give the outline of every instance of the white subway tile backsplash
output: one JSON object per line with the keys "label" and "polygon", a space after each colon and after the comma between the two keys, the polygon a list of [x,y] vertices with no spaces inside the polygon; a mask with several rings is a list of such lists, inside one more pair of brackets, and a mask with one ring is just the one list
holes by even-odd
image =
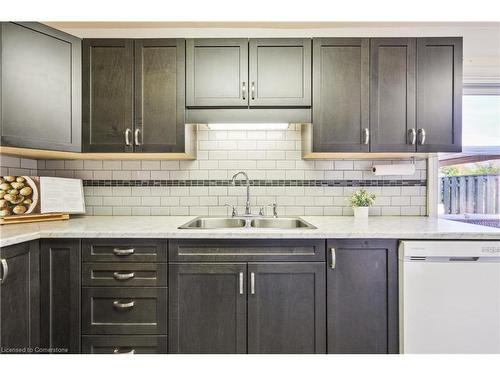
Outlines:
{"label": "white subway tile backsplash", "polygon": [[121,164],[122,169],[127,170],[140,170],[141,168],[141,161],[137,160],[123,160]]}
{"label": "white subway tile backsplash", "polygon": [[130,180],[132,175],[131,176],[131,171],[117,170],[113,170],[112,173],[112,179],[115,180]]}
{"label": "white subway tile backsplash", "polygon": [[47,160],[46,163],[46,168],[49,169],[63,169],[65,168],[64,164],[64,160]]}
{"label": "white subway tile backsplash", "polygon": [[156,160],[143,160],[141,164],[141,168],[144,170],[160,170],[161,168],[161,166],[160,161]]}
{"label": "white subway tile backsplash", "polygon": [[98,180],[111,180],[112,178],[112,171],[98,170],[97,170],[93,172],[93,179]]}
{"label": "white subway tile backsplash", "polygon": [[[112,170],[121,170],[122,168],[122,162],[118,160],[104,160],[103,163],[103,169]],[[125,169],[124,167],[123,169]]]}
{"label": "white subway tile backsplash", "polygon": [[354,163],[353,161],[343,160],[338,160],[334,162],[335,168],[337,170],[353,170],[354,168]]}
{"label": "white subway tile backsplash", "polygon": [[[103,161],[99,160],[84,160],[84,169],[89,170],[91,170],[102,169],[102,165]],[[45,168],[49,168],[48,166]]]}
{"label": "white subway tile backsplash", "polygon": [[[122,160],[32,160],[1,155],[2,174],[37,174],[45,176],[60,176],[80,178],[86,180],[168,180],[227,180],[240,170],[246,171],[252,180],[333,180],[337,182],[348,180],[384,180],[390,185],[391,181],[412,180],[426,180],[427,164],[425,160],[416,161],[416,173],[411,176],[374,176],[370,168],[375,164],[408,163],[412,161],[370,160],[301,160],[300,125],[291,125],[288,131],[210,131],[203,125],[198,133],[199,145],[196,161]],[[223,204],[236,205],[241,213],[246,200],[246,186],[141,186],[89,187],[85,186],[87,215],[228,215],[231,210]],[[254,213],[261,207],[277,201],[280,215],[352,215],[347,198],[361,187],[351,186],[251,186],[251,201]],[[370,215],[426,215],[426,187],[422,186],[371,186],[364,189],[377,195],[375,205],[370,208]],[[268,215],[272,209],[266,208]]]}

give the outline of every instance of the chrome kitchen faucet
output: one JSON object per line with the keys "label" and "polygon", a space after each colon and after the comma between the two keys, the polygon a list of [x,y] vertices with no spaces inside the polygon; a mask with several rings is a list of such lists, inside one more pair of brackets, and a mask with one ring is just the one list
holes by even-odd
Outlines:
{"label": "chrome kitchen faucet", "polygon": [[245,216],[251,216],[250,195],[250,182],[248,176],[245,172],[241,171],[239,172],[238,172],[232,176],[231,184],[235,187],[235,182],[236,178],[240,175],[244,176],[246,180],[246,197],[245,212]]}

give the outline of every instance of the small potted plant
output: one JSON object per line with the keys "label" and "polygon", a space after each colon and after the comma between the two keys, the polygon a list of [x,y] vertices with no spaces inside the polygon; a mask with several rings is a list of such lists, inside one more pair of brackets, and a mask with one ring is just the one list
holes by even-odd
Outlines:
{"label": "small potted plant", "polygon": [[375,194],[368,193],[365,189],[360,189],[353,194],[349,199],[349,203],[353,209],[355,218],[368,218],[369,207],[373,205],[376,197]]}

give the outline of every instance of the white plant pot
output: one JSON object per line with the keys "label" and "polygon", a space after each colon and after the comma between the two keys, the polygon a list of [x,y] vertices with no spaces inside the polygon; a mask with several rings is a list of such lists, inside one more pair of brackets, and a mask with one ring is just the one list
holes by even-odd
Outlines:
{"label": "white plant pot", "polygon": [[358,219],[364,219],[368,218],[369,211],[369,207],[353,207],[354,215],[355,218]]}

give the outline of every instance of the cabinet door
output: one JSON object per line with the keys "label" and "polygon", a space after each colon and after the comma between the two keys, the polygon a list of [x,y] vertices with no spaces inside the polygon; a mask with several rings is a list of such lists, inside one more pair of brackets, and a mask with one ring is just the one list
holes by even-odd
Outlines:
{"label": "cabinet door", "polygon": [[281,353],[285,354],[306,353],[326,353],[326,343],[325,263],[249,263],[248,268],[249,279],[248,302],[248,353]]}
{"label": "cabinet door", "polygon": [[216,353],[221,354],[246,353],[246,322],[246,263],[180,263],[169,265],[169,352],[174,353]]}
{"label": "cabinet door", "polygon": [[65,151],[81,151],[81,40],[68,34],[34,22],[10,23],[0,24],[1,64],[0,112],[1,136],[1,145],[6,146]]}
{"label": "cabinet door", "polygon": [[85,39],[83,45],[83,150],[87,152],[133,152],[133,41],[126,39]]}
{"label": "cabinet door", "polygon": [[370,76],[370,129],[371,135],[370,140],[370,150],[376,152],[416,152],[415,106],[416,86],[415,88],[416,38],[377,38],[370,41],[371,45],[370,50],[371,55],[370,64],[371,69]]}
{"label": "cabinet door", "polygon": [[461,133],[462,129],[462,38],[418,38],[417,43],[417,128],[418,132],[417,151],[424,152],[461,152],[462,137]]}
{"label": "cabinet door", "polygon": [[313,39],[313,152],[369,152],[369,138],[367,134],[369,127],[369,39],[333,38]]}
{"label": "cabinet door", "polygon": [[135,112],[134,152],[184,152],[185,96],[185,39],[145,39],[143,40],[135,40]]}
{"label": "cabinet door", "polygon": [[248,84],[248,39],[187,39],[186,44],[186,107],[244,107],[248,106],[249,89]]}
{"label": "cabinet door", "polygon": [[40,346],[40,312],[39,257],[39,241],[32,241],[11,246],[0,249],[0,257],[3,265],[0,286],[0,347],[17,350],[13,352],[27,353],[27,349]]}
{"label": "cabinet door", "polygon": [[398,313],[397,290],[397,256],[396,252],[397,240],[328,240],[327,247],[330,258],[327,273],[327,295],[328,353],[348,354],[353,353],[373,354],[382,353],[398,353]]}
{"label": "cabinet door", "polygon": [[64,349],[66,353],[76,354],[80,352],[80,310],[81,303],[80,299],[81,289],[81,248],[79,239],[52,239],[41,241],[41,318],[42,322],[41,331],[41,343],[44,348],[53,348]]}
{"label": "cabinet door", "polygon": [[307,107],[311,105],[311,39],[251,39],[249,43],[249,69],[250,107],[280,107],[284,106],[301,107]]}

